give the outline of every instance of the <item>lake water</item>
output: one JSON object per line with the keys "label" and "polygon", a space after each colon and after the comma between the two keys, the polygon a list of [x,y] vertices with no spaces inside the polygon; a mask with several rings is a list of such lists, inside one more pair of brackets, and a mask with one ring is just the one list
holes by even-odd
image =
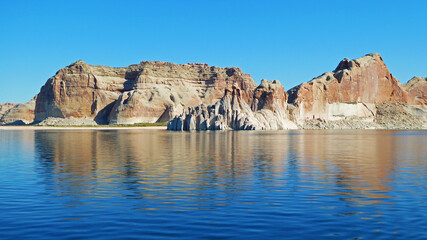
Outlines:
{"label": "lake water", "polygon": [[161,238],[182,239],[204,238],[209,239],[427,239],[427,131],[379,131],[375,130],[307,131],[239,131],[182,133],[148,129],[139,130],[0,130],[0,239],[157,239]]}

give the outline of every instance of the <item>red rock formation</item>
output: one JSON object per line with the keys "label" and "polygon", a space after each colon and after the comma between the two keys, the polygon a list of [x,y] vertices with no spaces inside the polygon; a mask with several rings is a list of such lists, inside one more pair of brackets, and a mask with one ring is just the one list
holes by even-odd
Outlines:
{"label": "red rock formation", "polygon": [[[328,115],[330,111],[329,108],[330,104],[339,103],[357,104],[355,103],[372,104],[387,102],[407,102],[407,93],[401,88],[398,80],[393,77],[384,63],[380,55],[375,53],[354,60],[344,59],[333,72],[328,72],[314,79],[307,83],[304,83],[288,91],[290,95],[289,100],[290,103],[295,103],[299,111],[296,117],[305,118],[309,118]],[[367,107],[367,111],[373,110]]]}
{"label": "red rock formation", "polygon": [[[42,87],[37,100],[35,112],[37,121],[41,121],[49,117],[68,118],[91,118],[98,122],[103,123],[111,122],[118,123],[154,122],[167,113],[173,115],[174,113],[171,109],[198,105],[203,103],[211,104],[220,99],[226,86],[235,83],[244,90],[243,99],[250,104],[254,88],[257,86],[250,75],[242,73],[240,68],[225,68],[211,67],[205,64],[177,64],[162,62],[145,62],[127,67],[117,68],[88,65],[81,60],[61,70]],[[168,121],[171,116],[163,116],[163,121]]]}
{"label": "red rock formation", "polygon": [[414,77],[405,84],[403,85],[402,86],[408,94],[408,104],[411,105],[416,105],[423,106],[423,107],[427,105],[427,78],[415,77]]}

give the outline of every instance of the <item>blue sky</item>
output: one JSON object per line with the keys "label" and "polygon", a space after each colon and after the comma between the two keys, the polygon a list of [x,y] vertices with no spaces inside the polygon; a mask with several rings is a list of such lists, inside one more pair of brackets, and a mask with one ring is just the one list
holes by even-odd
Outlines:
{"label": "blue sky", "polygon": [[90,64],[120,67],[138,63],[143,60],[180,63],[199,62],[222,67],[233,66],[241,67],[245,73],[250,73],[257,83],[263,78],[271,80],[277,79],[288,89],[302,82],[308,81],[326,71],[332,71],[343,58],[356,58],[372,52],[379,52],[394,76],[404,83],[413,76],[427,76],[427,1],[225,1],[77,1],[5,1],[0,3],[0,102],[26,102],[39,92],[41,86],[60,69],[80,59]]}

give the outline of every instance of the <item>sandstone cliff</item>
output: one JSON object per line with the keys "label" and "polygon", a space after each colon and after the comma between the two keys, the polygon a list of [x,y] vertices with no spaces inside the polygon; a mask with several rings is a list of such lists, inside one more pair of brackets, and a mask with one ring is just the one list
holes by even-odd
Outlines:
{"label": "sandstone cliff", "polygon": [[257,86],[250,75],[242,73],[241,68],[220,68],[203,64],[177,64],[162,62],[145,62],[127,67],[119,68],[89,65],[82,61],[78,61],[65,68],[58,71],[54,77],[50,78],[40,91],[35,110],[35,120],[39,122],[49,118],[82,119],[93,119],[96,123],[129,124],[140,122],[147,122],[166,121],[175,116],[176,112],[190,106],[196,106],[200,104],[211,104],[220,99],[226,86],[236,84],[243,90],[242,99],[248,103],[252,102],[253,89]]}
{"label": "sandstone cliff", "polygon": [[413,105],[423,106],[423,107],[427,105],[427,78],[415,77],[414,77],[406,83],[407,84],[402,85],[403,89],[408,92],[408,104]]}
{"label": "sandstone cliff", "polygon": [[221,100],[217,102],[213,105],[207,106],[203,104],[194,108],[190,107],[182,114],[169,121],[167,129],[179,131],[186,130],[223,130],[227,129],[242,130],[256,130],[279,129],[296,129],[297,127],[294,123],[289,120],[286,108],[287,95],[282,85],[277,81],[269,81],[263,80],[259,86],[255,89],[251,108],[242,96],[242,91],[239,87],[235,85],[230,88],[225,88],[225,93]]}
{"label": "sandstone cliff", "polygon": [[37,96],[36,96],[28,102],[23,104],[16,104],[11,108],[6,111],[1,117],[0,115],[0,125],[23,125],[32,123],[34,120],[35,116],[34,112]]}

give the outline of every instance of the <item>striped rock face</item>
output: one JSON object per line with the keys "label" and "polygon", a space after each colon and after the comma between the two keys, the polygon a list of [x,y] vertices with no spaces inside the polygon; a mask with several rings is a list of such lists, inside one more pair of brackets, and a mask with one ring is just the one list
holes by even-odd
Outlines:
{"label": "striped rock face", "polygon": [[168,121],[185,108],[202,104],[213,104],[221,98],[226,87],[230,85],[237,84],[244,92],[242,98],[250,104],[252,100],[253,91],[256,85],[250,75],[242,73],[241,68],[220,68],[203,64],[177,64],[162,62],[146,62],[121,68],[91,65],[79,61],[58,71],[54,77],[50,78],[40,91],[35,110],[35,121],[42,121],[48,117],[59,118],[79,118],[92,119],[98,123],[129,124],[140,122]]}

